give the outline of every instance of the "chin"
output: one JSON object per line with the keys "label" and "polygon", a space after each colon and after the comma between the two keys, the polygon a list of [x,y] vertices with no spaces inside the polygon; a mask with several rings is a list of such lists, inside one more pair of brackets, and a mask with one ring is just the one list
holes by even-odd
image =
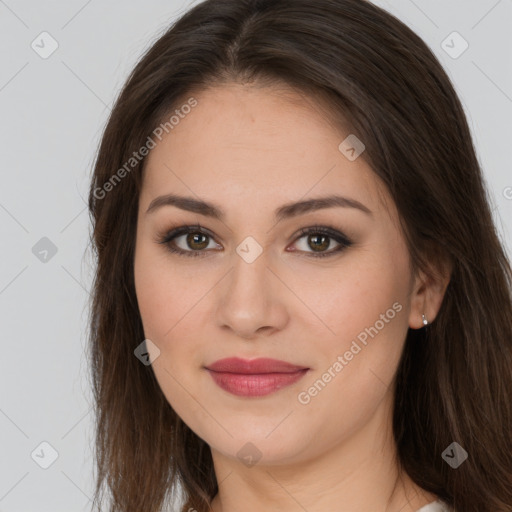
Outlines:
{"label": "chin", "polygon": [[234,434],[231,438],[224,430],[221,437],[218,433],[208,432],[203,438],[212,449],[226,457],[237,459],[249,468],[255,465],[275,466],[294,463],[299,463],[314,455],[315,447],[311,445],[311,440],[317,437],[315,433],[306,431],[303,425],[289,425],[284,429],[282,424],[276,428],[279,422],[274,422],[272,428],[268,428],[268,422],[264,421],[264,427],[257,425],[257,422],[249,418],[245,426],[238,425],[235,430],[232,425],[226,424],[226,428]]}

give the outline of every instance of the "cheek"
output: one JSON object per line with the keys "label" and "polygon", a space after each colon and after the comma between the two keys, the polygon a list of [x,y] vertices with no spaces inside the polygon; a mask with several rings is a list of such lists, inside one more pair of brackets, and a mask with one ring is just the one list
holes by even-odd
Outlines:
{"label": "cheek", "polygon": [[309,311],[302,315],[300,321],[311,334],[317,330],[318,336],[323,342],[316,347],[319,352],[331,356],[341,350],[350,348],[350,342],[359,336],[364,341],[365,335],[370,339],[367,329],[374,333],[372,327],[376,325],[378,334],[375,338],[383,339],[381,344],[399,342],[401,336],[407,328],[407,317],[409,284],[407,252],[399,244],[390,246],[376,242],[354,252],[349,252],[333,265],[323,266],[294,261],[280,274],[292,290],[296,290],[301,300]]}
{"label": "cheek", "polygon": [[[194,295],[193,291],[188,292],[182,275],[176,274],[167,257],[162,257],[149,247],[140,245],[136,251],[134,266],[136,294],[145,336],[158,347],[159,352],[157,357],[152,356],[152,369],[159,385],[168,402],[176,412],[187,424],[198,425],[208,424],[208,419],[196,401],[191,398],[195,393],[197,375],[194,371],[194,364],[199,369],[201,360],[197,357],[201,354],[196,345],[198,336],[194,336],[194,314],[198,313],[194,306],[198,299],[187,295]],[[195,288],[189,284],[188,290]],[[204,432],[195,432],[203,436]]]}
{"label": "cheek", "polygon": [[[303,385],[304,401],[311,400],[309,407],[318,412],[330,408],[333,403],[339,403],[341,407],[332,409],[332,414],[337,417],[337,421],[344,423],[348,410],[357,415],[367,415],[381,400],[393,379],[401,354],[408,327],[409,259],[404,247],[400,245],[386,246],[382,244],[360,252],[353,258],[347,257],[336,271],[327,270],[323,273],[315,270],[315,287],[311,287],[308,304],[330,329],[322,328],[328,334],[318,338],[322,341],[315,346],[318,357],[314,375]],[[310,333],[309,338],[313,340],[314,324],[313,320],[305,329]],[[309,277],[302,271],[300,279],[305,280]],[[297,276],[296,286],[301,286]],[[310,394],[308,386],[313,386]]]}
{"label": "cheek", "polygon": [[[183,271],[183,265],[177,265],[161,247],[152,247],[150,241],[144,241],[136,249],[134,268],[136,295],[145,336],[157,346],[160,352],[153,365],[154,372],[167,398],[180,395],[179,383],[192,390],[193,384],[187,385],[188,375],[199,369],[204,362],[198,345],[204,337],[197,329],[199,316],[204,315],[204,296],[212,286],[209,279],[200,279],[187,271]],[[193,264],[186,268],[193,269]]]}
{"label": "cheek", "polygon": [[308,426],[306,430],[321,431],[325,449],[341,435],[347,436],[363,427],[370,419],[389,392],[400,358],[407,329],[406,289],[394,271],[381,267],[364,265],[359,271],[344,274],[345,279],[332,283],[335,290],[324,303],[323,317],[336,334],[323,337],[317,348],[317,363],[314,374],[300,387],[301,395],[296,397],[301,417]]}
{"label": "cheek", "polygon": [[137,248],[134,264],[134,271],[136,295],[145,335],[149,339],[156,339],[160,337],[156,335],[162,329],[161,325],[166,316],[165,313],[169,306],[166,288],[163,284],[165,282],[162,275],[160,280],[157,280],[158,270],[152,263],[151,259],[147,257],[147,252],[142,248]]}
{"label": "cheek", "polygon": [[194,305],[194,296],[201,291],[194,285],[193,276],[187,276],[177,270],[179,268],[171,259],[164,249],[155,243],[142,238],[136,248],[134,264],[134,272],[137,300],[146,337],[164,344],[166,339],[171,337],[181,318],[184,318]]}

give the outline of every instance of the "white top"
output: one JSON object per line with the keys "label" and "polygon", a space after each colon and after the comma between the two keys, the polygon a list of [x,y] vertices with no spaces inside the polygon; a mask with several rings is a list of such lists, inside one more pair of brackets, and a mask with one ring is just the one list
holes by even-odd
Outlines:
{"label": "white top", "polygon": [[417,511],[418,512],[452,512],[452,510],[447,504],[440,500],[437,500],[433,502],[424,506]]}

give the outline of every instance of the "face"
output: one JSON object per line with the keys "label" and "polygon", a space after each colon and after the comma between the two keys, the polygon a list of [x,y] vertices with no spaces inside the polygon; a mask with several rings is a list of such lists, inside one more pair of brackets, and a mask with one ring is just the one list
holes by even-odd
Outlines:
{"label": "face", "polygon": [[[390,404],[393,379],[409,325],[419,322],[412,300],[416,283],[394,205],[382,184],[363,159],[338,149],[347,135],[329,125],[321,108],[293,93],[233,84],[212,88],[194,96],[198,104],[149,152],[139,204],[135,260],[136,293],[146,338],[151,340],[152,369],[169,403],[186,424],[212,447],[212,452],[239,459],[250,456],[266,464],[299,463],[332,449],[366,426],[382,404]],[[251,377],[247,368],[231,367],[217,373],[209,369],[218,360],[234,357],[249,360],[269,358],[290,363],[295,368],[253,367]],[[162,198],[170,194],[212,204],[220,213],[214,217],[206,208],[191,210]],[[282,206],[336,195],[345,199],[318,208]],[[175,228],[190,226],[190,233],[172,232]]]}

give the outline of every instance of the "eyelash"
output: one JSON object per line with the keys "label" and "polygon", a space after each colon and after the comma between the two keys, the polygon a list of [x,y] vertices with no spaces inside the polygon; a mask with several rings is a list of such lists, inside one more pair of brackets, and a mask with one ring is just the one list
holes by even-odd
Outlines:
{"label": "eyelash", "polygon": [[[296,242],[305,236],[312,234],[317,234],[324,235],[340,244],[338,248],[325,252],[312,253],[306,252],[307,255],[314,258],[322,258],[332,256],[351,246],[353,242],[342,233],[335,229],[329,226],[322,226],[317,225],[301,229],[299,235],[295,240]],[[214,238],[210,234],[204,231],[201,225],[197,225],[177,227],[169,231],[163,236],[158,239],[157,242],[166,246],[166,249],[175,254],[186,257],[204,257],[208,251],[204,250],[183,250],[175,247],[170,243],[180,236],[192,233],[205,235],[210,238]]]}

